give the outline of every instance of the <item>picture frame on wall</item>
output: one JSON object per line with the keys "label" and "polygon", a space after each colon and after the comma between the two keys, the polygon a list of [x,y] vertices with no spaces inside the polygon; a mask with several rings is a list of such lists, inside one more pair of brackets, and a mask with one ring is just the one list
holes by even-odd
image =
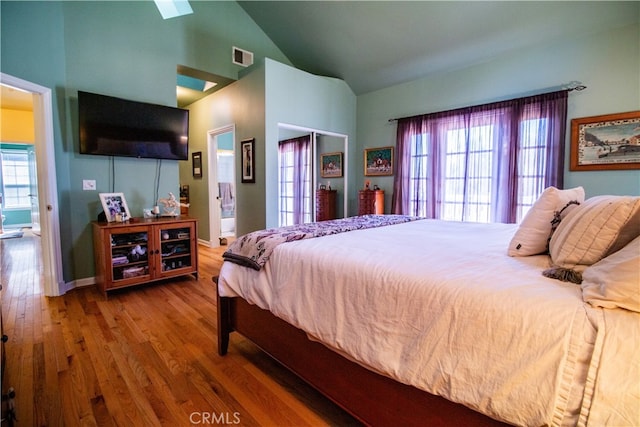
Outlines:
{"label": "picture frame on wall", "polygon": [[628,112],[571,119],[571,125],[570,171],[581,171],[640,169],[640,111]]}
{"label": "picture frame on wall", "polygon": [[243,183],[255,183],[255,138],[254,138],[241,141],[241,166],[242,170],[241,181]]}
{"label": "picture frame on wall", "polygon": [[393,175],[394,149],[393,145],[388,147],[370,148],[364,150],[364,176],[388,176]]}
{"label": "picture frame on wall", "polygon": [[131,218],[129,210],[125,197],[123,193],[99,193],[99,197],[107,220],[109,222],[113,222],[118,220],[118,215],[122,216],[124,213],[126,216],[126,218]]}
{"label": "picture frame on wall", "polygon": [[202,178],[203,174],[202,173],[202,152],[193,152],[192,155],[192,173],[194,178]]}
{"label": "picture frame on wall", "polygon": [[325,153],[320,155],[320,174],[322,178],[334,178],[343,176],[343,152],[334,152],[332,153]]}

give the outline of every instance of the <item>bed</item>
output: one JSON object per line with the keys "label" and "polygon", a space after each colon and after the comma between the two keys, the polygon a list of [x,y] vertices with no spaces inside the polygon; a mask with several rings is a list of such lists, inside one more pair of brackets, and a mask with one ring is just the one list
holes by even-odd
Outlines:
{"label": "bed", "polygon": [[[395,216],[366,216],[326,222],[312,227],[265,230],[240,238],[228,250],[218,278],[218,351],[223,356],[227,351],[230,332],[239,332],[367,425],[640,425],[640,289],[639,269],[640,243],[640,198],[616,196],[580,200],[566,212],[560,223],[539,228],[541,216],[547,225],[575,193],[555,189],[544,193],[520,225],[463,223]],[[581,280],[579,284],[557,279],[557,271],[572,271]],[[544,239],[544,254],[530,248],[530,241]],[[575,258],[584,246],[583,257]],[[595,246],[601,255],[592,255]]]}

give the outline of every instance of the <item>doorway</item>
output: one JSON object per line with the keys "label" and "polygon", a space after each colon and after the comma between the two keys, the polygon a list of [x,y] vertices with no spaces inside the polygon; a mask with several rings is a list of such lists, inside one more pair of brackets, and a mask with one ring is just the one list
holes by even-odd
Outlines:
{"label": "doorway", "polygon": [[66,290],[62,274],[62,267],[58,210],[55,154],[54,150],[52,93],[50,89],[0,72],[0,84],[3,90],[10,88],[17,91],[31,94],[33,98],[33,111],[35,143],[35,173],[39,179],[37,179],[37,206],[37,221],[40,225],[41,232],[39,241],[42,257],[42,271],[43,291],[46,296],[58,296]]}
{"label": "doorway", "polygon": [[217,247],[227,243],[236,236],[236,208],[235,155],[235,126],[230,125],[208,132],[208,144],[209,190],[210,247]]}
{"label": "doorway", "polygon": [[40,236],[41,232],[40,222],[39,205],[38,188],[37,184],[38,180],[37,171],[37,160],[35,151],[35,147],[30,147],[28,151],[28,164],[30,180],[30,190],[29,194],[31,214],[31,231],[36,235]]}

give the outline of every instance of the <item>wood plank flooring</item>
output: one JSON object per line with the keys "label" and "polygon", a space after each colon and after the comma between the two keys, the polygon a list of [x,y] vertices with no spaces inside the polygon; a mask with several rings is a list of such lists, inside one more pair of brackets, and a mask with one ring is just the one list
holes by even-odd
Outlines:
{"label": "wood plank flooring", "polygon": [[38,237],[27,234],[22,238],[0,240],[3,328],[9,339],[5,345],[6,365],[2,377],[2,393],[12,386],[16,392],[17,426],[179,426],[202,425],[287,426],[358,425],[355,420],[237,334],[233,333],[227,357],[217,356],[216,291],[211,279],[220,270],[222,250],[199,246],[199,279],[189,277],[111,293],[107,299],[93,286],[75,289],[60,297],[50,298],[42,294]]}

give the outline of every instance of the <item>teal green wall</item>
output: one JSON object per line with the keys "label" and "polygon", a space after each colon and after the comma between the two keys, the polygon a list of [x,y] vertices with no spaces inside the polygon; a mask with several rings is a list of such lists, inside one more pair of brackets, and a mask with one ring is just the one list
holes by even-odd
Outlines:
{"label": "teal green wall", "polygon": [[233,150],[234,148],[234,144],[233,137],[231,133],[227,133],[227,134],[220,135],[218,138],[218,149],[223,150]]}
{"label": "teal green wall", "polygon": [[264,186],[264,144],[264,68],[262,60],[258,62],[246,71],[241,79],[208,96],[190,105],[190,151],[201,151],[204,167],[202,179],[193,179],[190,166],[184,163],[180,168],[180,182],[190,186],[190,215],[199,218],[199,237],[205,241],[210,240],[209,205],[209,172],[208,132],[235,124],[235,146],[238,147],[240,141],[252,138],[256,140],[255,150],[256,166],[255,172],[256,184],[240,184],[240,156],[236,156],[236,231],[238,235],[265,227]]}
{"label": "teal green wall", "polygon": [[[97,193],[115,191],[124,193],[133,216],[142,216],[142,209],[155,205],[155,171],[160,168],[159,197],[171,192],[177,195],[179,186],[179,162],[142,159],[114,158],[113,171],[108,157],[79,155],[77,146],[77,91],[82,90],[171,106],[176,106],[176,66],[183,65],[237,80],[243,68],[231,63],[231,50],[234,45],[253,52],[256,60],[268,56],[287,63],[286,58],[236,2],[191,2],[194,14],[164,21],[152,1],[30,2],[1,1],[0,5],[1,23],[1,72],[53,89],[54,100],[54,133],[61,235],[64,280],[68,282],[94,276],[92,241],[89,223],[102,211]],[[97,191],[82,191],[82,179],[96,179]]]}
{"label": "teal green wall", "polygon": [[[241,235],[251,231],[278,225],[278,174],[277,163],[278,123],[290,124],[349,135],[350,140],[355,140],[355,115],[356,97],[343,81],[312,75],[270,58],[266,58],[246,71],[240,80],[189,106],[193,123],[191,129],[196,131],[189,136],[194,142],[190,149],[203,152],[203,164],[208,164],[207,135],[208,131],[235,124],[236,128],[235,141],[236,147],[245,139],[255,138],[256,183],[240,183],[240,156],[236,156],[236,196],[237,234]],[[193,209],[200,219],[200,234],[205,240],[209,239],[209,220],[202,217],[208,215],[208,170],[204,169],[204,179],[196,180],[191,177],[189,168],[181,167],[180,181],[190,185],[190,214]],[[355,151],[355,143],[350,150]]]}
{"label": "teal green wall", "polygon": [[[640,109],[640,30],[637,24],[586,37],[566,40],[511,53],[472,67],[436,75],[358,96],[357,127],[359,152],[368,147],[395,145],[396,124],[388,119],[451,109],[556,90],[571,82],[578,81],[587,86],[587,90],[569,93],[566,143],[567,141],[565,187],[584,186],[588,197],[600,194],[640,194],[640,171],[569,172],[570,119],[575,118],[636,110]],[[372,183],[387,191],[386,206],[390,210],[392,177],[371,178]],[[356,169],[363,170],[363,158],[356,155]],[[364,176],[359,172],[358,185],[362,186]]]}
{"label": "teal green wall", "polygon": [[[265,158],[267,166],[265,179],[266,227],[278,227],[278,145],[279,135],[278,124],[282,123],[347,135],[349,141],[348,158],[352,159],[356,150],[356,130],[355,126],[357,98],[344,81],[310,74],[266,58],[266,110],[265,127],[266,131]],[[353,190],[354,177],[357,173],[351,165],[348,169],[349,188]],[[355,195],[349,199],[349,209],[352,213],[355,208]]]}
{"label": "teal green wall", "polygon": [[[93,254],[89,223],[101,210],[97,193],[113,189],[124,192],[133,215],[141,215],[143,208],[154,205],[154,179],[157,161],[115,158],[113,177],[109,158],[77,154],[77,90],[83,90],[167,105],[175,105],[176,65],[183,65],[240,80],[191,106],[190,151],[203,151],[203,165],[209,161],[206,151],[207,131],[235,123],[237,145],[242,139],[256,138],[256,184],[238,184],[238,234],[277,224],[277,157],[278,123],[286,123],[349,135],[349,201],[351,214],[356,208],[356,190],[364,185],[362,152],[364,148],[395,145],[395,125],[387,119],[518,97],[557,88],[576,80],[588,86],[588,90],[569,94],[569,118],[636,110],[640,108],[640,31],[637,25],[517,51],[465,69],[439,74],[356,97],[343,81],[306,74],[289,66],[290,62],[234,1],[191,2],[195,14],[163,21],[151,1],[95,2],[35,2],[1,1],[0,71],[53,89],[54,134],[64,280],[68,282],[93,276]],[[200,238],[208,239],[208,189],[205,178],[193,181],[190,162],[162,161],[159,195],[178,191],[179,184],[191,184],[191,214],[200,220]],[[588,196],[599,194],[640,194],[640,171],[570,172],[566,161],[565,186],[584,185]],[[255,52],[256,65],[247,70],[231,63],[232,45]],[[389,211],[392,177],[375,177],[370,180],[386,191]],[[81,191],[82,179],[96,179],[98,192]],[[567,156],[569,148],[569,128],[567,132]]]}

